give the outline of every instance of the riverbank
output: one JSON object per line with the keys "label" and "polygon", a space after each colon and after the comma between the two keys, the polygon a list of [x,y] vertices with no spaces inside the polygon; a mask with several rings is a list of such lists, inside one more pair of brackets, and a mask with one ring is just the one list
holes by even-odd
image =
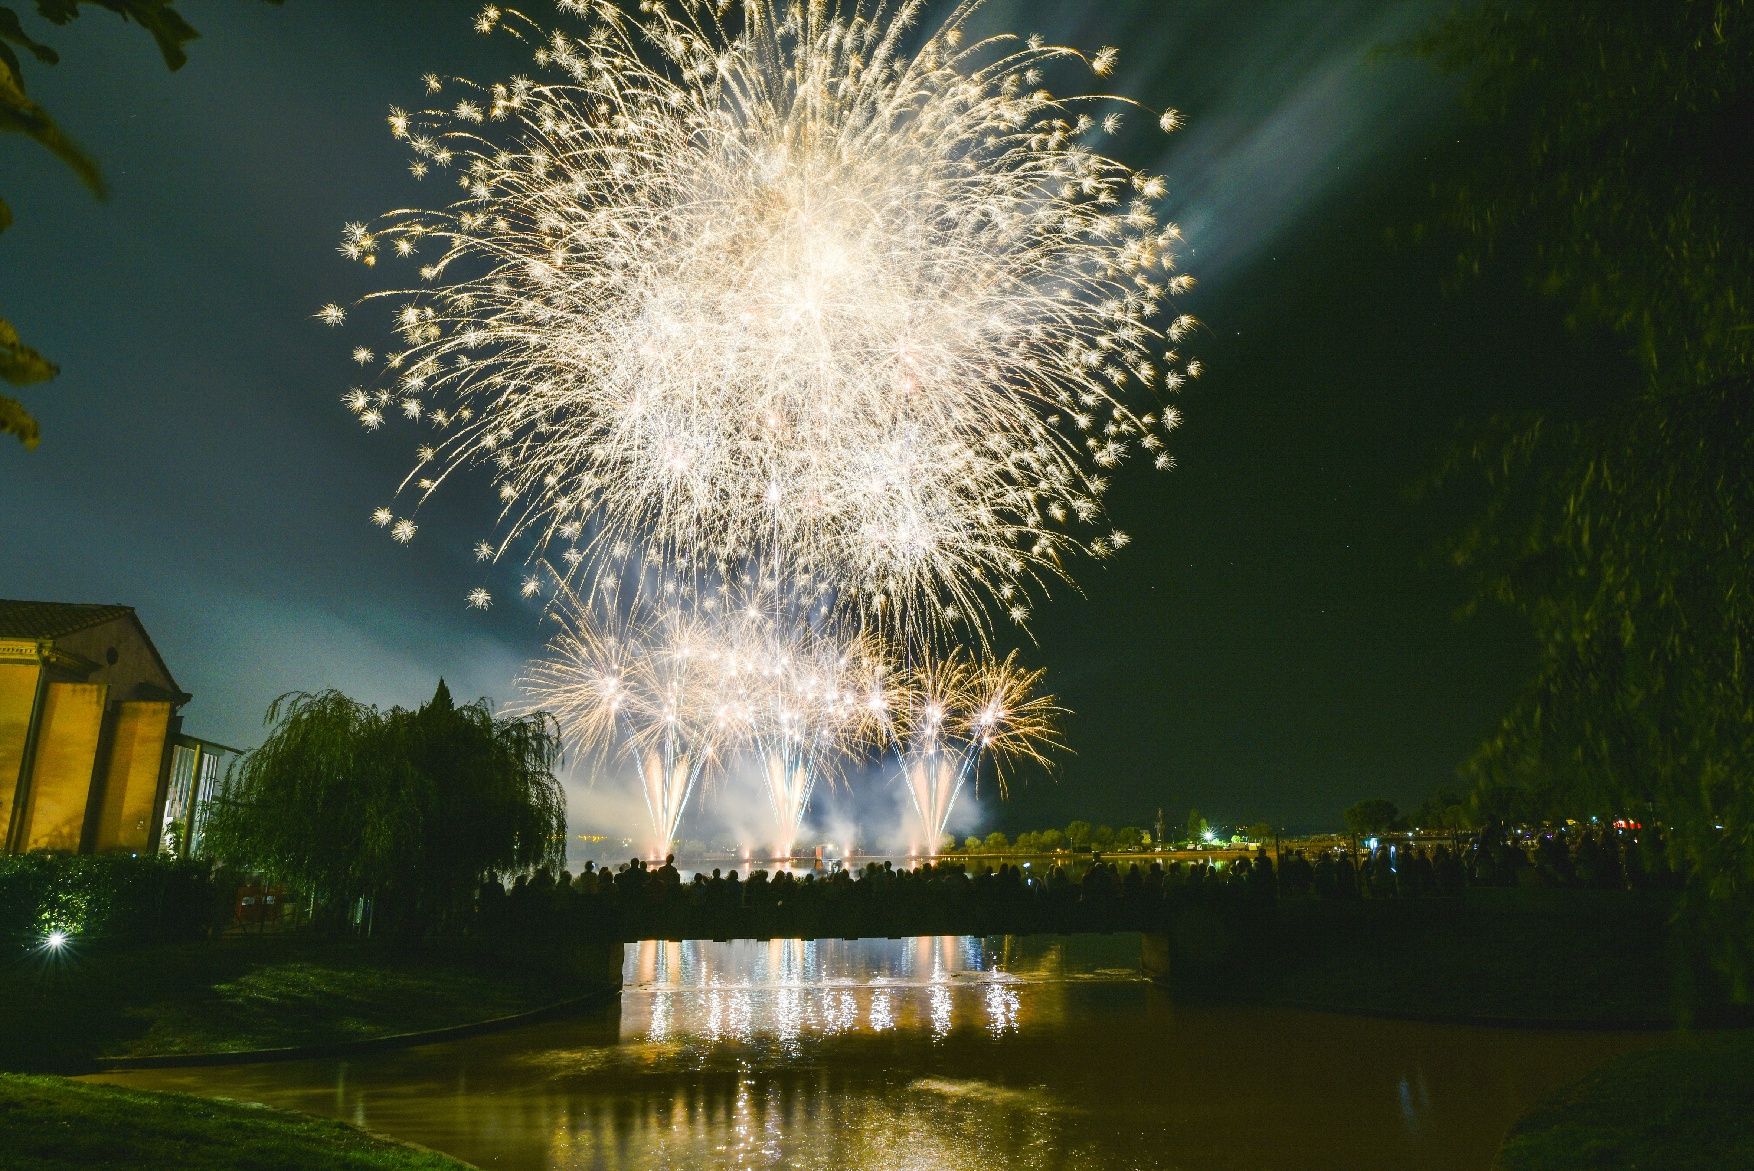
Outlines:
{"label": "riverbank", "polygon": [[606,949],[594,967],[563,951],[521,948],[513,952],[459,943],[416,947],[288,935],[232,938],[159,946],[116,948],[69,946],[58,952],[34,952],[0,971],[0,1069],[57,1072],[90,1069],[99,1059],[208,1054],[335,1046],[448,1028],[528,1013],[577,996],[610,992],[619,980],[619,948]]}
{"label": "riverbank", "polygon": [[1732,1034],[1686,1038],[1658,1049],[1629,1054],[1612,1061],[1550,1097],[1514,1124],[1496,1160],[1498,1171],[1585,1171],[1596,1168],[1664,1168],[1673,1171],[1716,1171],[1721,1168],[1754,1165],[1754,1032],[1743,1031]]}
{"label": "riverbank", "polygon": [[[1262,907],[1245,900],[1187,901],[1169,921],[1158,958],[1147,935],[1147,964],[1178,1000],[1237,1002],[1436,1021],[1605,1028],[1652,1028],[1733,1018],[1672,943],[1669,895],[1566,889],[1477,889],[1449,899],[1292,899]],[[510,1018],[617,986],[620,945],[565,946],[568,935],[539,919],[493,943],[466,940],[416,947],[295,935],[240,936],[157,946],[102,947],[73,939],[60,951],[32,950],[0,967],[0,1069],[51,1073],[95,1068],[102,1059],[219,1055],[289,1049],[310,1052]]]}
{"label": "riverbank", "polygon": [[468,1171],[470,1165],[424,1149],[374,1136],[346,1124],[258,1106],[179,1094],[125,1090],[49,1077],[0,1074],[0,1136],[4,1136],[4,1166],[13,1171],[68,1171],[91,1167],[174,1168],[178,1171],[233,1171],[237,1168],[324,1168],[339,1171]]}
{"label": "riverbank", "polygon": [[1677,948],[1670,925],[1675,900],[1667,894],[1537,888],[1533,889],[1472,889],[1457,899],[1289,900],[1252,921],[1196,909],[1175,920],[1160,973],[1163,982],[1180,1000],[1214,1000],[1460,1023],[1585,1028],[1667,1028],[1686,1021],[1716,1023],[1741,1019],[1697,960]]}

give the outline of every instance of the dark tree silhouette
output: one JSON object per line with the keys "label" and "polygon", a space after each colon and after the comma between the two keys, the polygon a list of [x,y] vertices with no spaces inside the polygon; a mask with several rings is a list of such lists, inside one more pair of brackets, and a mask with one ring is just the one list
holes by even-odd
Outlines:
{"label": "dark tree silhouette", "polygon": [[1477,580],[1479,598],[1505,604],[1528,621],[1539,642],[1538,668],[1520,698],[1470,765],[1480,786],[1520,785],[1536,811],[1626,813],[1661,822],[1693,869],[1688,905],[1743,992],[1754,965],[1754,613],[1749,600],[1754,576],[1754,324],[1754,68],[1754,6],[1746,0],[1673,0],[1660,4],[1481,0],[1441,20],[1417,47],[1462,77],[1471,110],[1510,139],[1510,149],[1484,152],[1468,181],[1446,192],[1446,220],[1462,234],[1464,273],[1497,261],[1523,267],[1538,287],[1560,299],[1578,325],[1617,332],[1642,371],[1636,385],[1606,391],[1586,418],[1509,418],[1451,460],[1438,482],[1472,478],[1486,488],[1485,507],[1449,552]]}

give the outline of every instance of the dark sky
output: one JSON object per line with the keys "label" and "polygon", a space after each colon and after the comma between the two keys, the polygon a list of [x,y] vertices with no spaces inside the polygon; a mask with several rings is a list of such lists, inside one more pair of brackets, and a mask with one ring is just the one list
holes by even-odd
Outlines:
{"label": "dark sky", "polygon": [[[1262,818],[1296,828],[1332,825],[1344,804],[1378,794],[1409,805],[1442,784],[1493,724],[1533,657],[1526,635],[1503,614],[1456,620],[1466,588],[1431,556],[1462,515],[1405,495],[1449,439],[1493,413],[1574,400],[1619,373],[1615,358],[1565,333],[1553,308],[1524,292],[1515,270],[1445,292],[1453,246],[1391,246],[1386,234],[1431,218],[1427,190],[1500,142],[1459,122],[1452,87],[1417,61],[1371,54],[1429,19],[1432,4],[996,0],[987,20],[1082,46],[1121,45],[1116,91],[1186,112],[1190,128],[1127,158],[1165,173],[1199,287],[1189,300],[1207,327],[1185,347],[1209,372],[1185,392],[1176,473],[1129,472],[1112,499],[1116,521],[1136,542],[1037,610],[1037,661],[1076,716],[1058,779],[1029,781],[1000,809],[983,788],[983,821],[1015,830],[1072,819],[1144,824],[1160,804],[1178,821],[1192,805],[1224,825]],[[67,172],[21,139],[0,140],[0,185],[18,221],[0,240],[0,307],[64,372],[27,395],[45,430],[39,451],[0,450],[0,596],[134,604],[193,703],[184,710],[189,732],[248,747],[261,739],[261,711],[278,692],[335,686],[378,704],[419,702],[442,673],[458,694],[511,698],[511,679],[545,637],[537,609],[511,601],[516,567],[495,570],[499,605],[486,614],[464,609],[463,593],[483,580],[467,549],[493,508],[482,494],[441,493],[412,546],[393,546],[366,519],[405,472],[406,445],[363,434],[337,400],[353,376],[346,334],[322,330],[310,314],[372,286],[334,251],[341,223],[442,193],[413,185],[383,123],[389,104],[416,105],[426,70],[491,79],[521,68],[519,56],[468,31],[471,6],[428,0],[290,0],[284,8],[189,0],[180,6],[203,35],[183,72],[167,73],[143,33],[97,12],[53,36],[64,63],[26,72],[32,91],[105,166],[114,196],[97,204]],[[590,825],[592,796],[575,792],[573,822]]]}

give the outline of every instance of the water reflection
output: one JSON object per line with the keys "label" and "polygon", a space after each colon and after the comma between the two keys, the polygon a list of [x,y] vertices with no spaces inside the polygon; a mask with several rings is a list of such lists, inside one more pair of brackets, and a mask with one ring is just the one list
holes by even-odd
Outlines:
{"label": "water reflection", "polygon": [[1138,937],[656,943],[628,947],[621,1001],[574,1018],[443,1045],[330,1061],[110,1075],[128,1085],[211,1093],[330,1115],[449,1152],[484,1167],[545,1169],[650,1168],[846,1169],[1296,1167],[1475,1167],[1485,1165],[1506,1125],[1539,1095],[1644,1037],[1473,1029],[1244,1008],[1175,1009],[1137,974]]}
{"label": "water reflection", "polygon": [[[649,941],[631,945],[623,976],[632,995],[623,996],[621,1036],[665,1043],[675,1034],[712,1042],[750,1043],[770,1037],[794,1053],[804,1037],[881,1033],[893,1029],[920,1029],[941,1040],[958,1027],[978,1025],[994,1037],[1021,1027],[1023,1003],[1014,986],[1031,979],[1041,990],[1029,1003],[1036,1015],[1056,1013],[1060,1007],[1049,986],[1065,976],[1065,943],[1041,939],[1032,948],[1008,936],[991,939],[945,936],[906,940],[738,941],[727,943]],[[1134,980],[1136,973],[1114,968],[1115,978]]]}

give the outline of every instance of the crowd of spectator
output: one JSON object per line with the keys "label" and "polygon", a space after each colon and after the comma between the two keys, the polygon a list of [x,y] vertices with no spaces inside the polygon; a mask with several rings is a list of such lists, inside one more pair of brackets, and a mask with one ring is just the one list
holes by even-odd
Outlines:
{"label": "crowd of spectator", "polygon": [[657,866],[635,858],[614,868],[588,863],[581,874],[538,872],[507,889],[493,881],[481,891],[481,920],[488,930],[542,931],[555,927],[622,938],[743,938],[1156,929],[1179,900],[1266,907],[1284,899],[1452,898],[1470,886],[1542,885],[1616,889],[1678,885],[1660,833],[1550,831],[1529,834],[1493,826],[1466,839],[1435,843],[1377,841],[1368,848],[1244,856],[1226,860],[1111,862],[1094,853],[1086,859],[973,866],[953,859],[909,868],[874,861],[856,870],[711,870],[685,879],[672,858]]}

